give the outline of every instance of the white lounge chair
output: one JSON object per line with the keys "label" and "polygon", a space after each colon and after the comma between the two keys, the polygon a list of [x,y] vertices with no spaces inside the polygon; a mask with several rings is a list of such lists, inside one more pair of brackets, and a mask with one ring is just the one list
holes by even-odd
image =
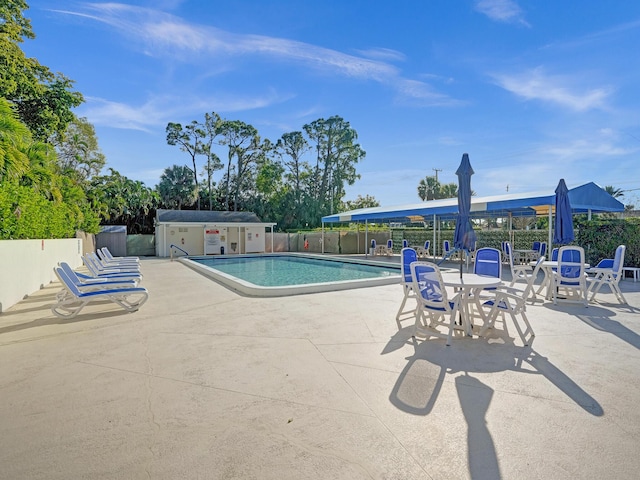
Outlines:
{"label": "white lounge chair", "polygon": [[118,288],[122,287],[125,288],[137,287],[141,276],[106,276],[99,278],[87,276],[73,270],[68,263],[61,261],[59,265],[76,286],[81,289],[87,289],[94,287],[105,288],[103,287]]}
{"label": "white lounge chair", "polygon": [[123,288],[105,288],[95,289],[91,291],[81,291],[61,267],[55,267],[54,271],[66,291],[64,294],[59,294],[57,303],[51,307],[52,313],[61,318],[73,318],[89,303],[93,301],[109,300],[130,312],[138,310],[148,299],[148,293],[146,289],[141,287]]}
{"label": "white lounge chair", "polygon": [[[617,299],[622,304],[628,304],[619,287],[619,282],[623,274],[624,258],[626,249],[626,245],[619,245],[616,250],[614,259],[607,259],[601,260],[597,266],[591,269],[587,269],[587,273],[592,273],[596,276],[587,279],[590,284],[588,290],[588,294],[591,293],[590,301],[593,301],[596,295],[604,285],[608,286]],[[606,267],[603,265],[612,265]]]}
{"label": "white lounge chair", "polygon": [[102,257],[105,261],[115,263],[119,262],[130,263],[139,263],[139,257],[135,256],[114,257],[111,253],[107,247],[103,247],[97,250],[102,254]]}
{"label": "white lounge chair", "polygon": [[109,259],[101,249],[97,249],[94,253],[99,260],[103,265],[108,267],[125,268],[139,268],[139,261],[134,260],[116,259]]}
{"label": "white lounge chair", "polygon": [[82,256],[84,262],[93,274],[97,274],[134,273],[140,273],[140,269],[139,265],[134,265],[130,264],[126,265],[112,265],[103,263],[95,253],[89,253]]}

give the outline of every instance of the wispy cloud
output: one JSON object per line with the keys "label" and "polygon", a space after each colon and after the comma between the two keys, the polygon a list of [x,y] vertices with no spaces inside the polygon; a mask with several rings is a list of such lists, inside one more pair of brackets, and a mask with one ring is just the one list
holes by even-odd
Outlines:
{"label": "wispy cloud", "polygon": [[525,20],[523,11],[517,3],[512,0],[477,0],[475,5],[476,10],[485,15],[492,20],[505,23],[517,23],[529,27],[529,23]]}
{"label": "wispy cloud", "polygon": [[231,33],[214,27],[190,24],[178,17],[160,11],[116,3],[84,4],[84,11],[57,11],[65,14],[79,16],[101,22],[118,30],[148,55],[163,58],[171,57],[178,61],[201,61],[204,55],[209,62],[213,59],[232,59],[237,57],[254,55],[274,58],[326,73],[376,82],[396,90],[399,95],[420,100],[422,105],[456,105],[456,101],[443,93],[436,92],[428,83],[403,77],[400,70],[388,61],[403,61],[403,54],[391,49],[378,48],[359,52],[360,56],[348,54],[319,46],[288,39],[259,35]]}
{"label": "wispy cloud", "polygon": [[385,48],[374,48],[366,50],[355,50],[360,55],[372,59],[384,61],[396,61],[400,62],[406,60],[406,57],[403,53],[396,50]]}
{"label": "wispy cloud", "polygon": [[278,96],[273,92],[268,92],[264,95],[251,97],[231,95],[219,95],[215,98],[198,96],[190,98],[177,98],[169,96],[156,96],[139,105],[130,105],[94,97],[85,97],[86,102],[79,110],[80,115],[90,118],[93,124],[115,128],[128,129],[150,132],[156,131],[158,127],[163,127],[170,121],[186,116],[191,115],[193,111],[213,111],[236,112],[262,108],[280,102],[286,101],[289,97]]}
{"label": "wispy cloud", "polygon": [[518,74],[498,74],[493,76],[497,84],[503,88],[527,100],[539,100],[555,104],[581,112],[593,109],[601,109],[606,107],[605,102],[612,92],[611,87],[588,88],[576,86],[578,79],[565,76],[546,74],[541,67]]}

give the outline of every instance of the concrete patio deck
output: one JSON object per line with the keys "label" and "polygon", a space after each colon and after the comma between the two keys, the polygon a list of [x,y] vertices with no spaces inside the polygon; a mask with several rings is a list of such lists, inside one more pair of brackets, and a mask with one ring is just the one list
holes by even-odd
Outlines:
{"label": "concrete patio deck", "polygon": [[139,312],[129,314],[109,304],[89,305],[76,319],[60,320],[48,310],[60,285],[50,284],[0,315],[0,478],[5,479],[458,479],[638,479],[640,469],[640,284],[624,280],[620,285],[630,305],[620,305],[607,293],[588,308],[540,302],[526,310],[537,335],[531,347],[523,347],[511,326],[510,335],[488,339],[462,338],[446,348],[442,339],[412,342],[410,321],[398,332],[394,318],[403,295],[399,285],[290,297],[260,299],[239,296],[175,261],[143,258],[144,285],[151,297]]}

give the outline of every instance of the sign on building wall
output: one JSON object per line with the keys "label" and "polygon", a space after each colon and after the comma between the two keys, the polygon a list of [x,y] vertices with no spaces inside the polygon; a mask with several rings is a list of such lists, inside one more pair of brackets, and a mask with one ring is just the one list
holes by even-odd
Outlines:
{"label": "sign on building wall", "polygon": [[204,254],[220,254],[220,248],[221,244],[220,239],[220,230],[217,228],[206,228],[205,231]]}

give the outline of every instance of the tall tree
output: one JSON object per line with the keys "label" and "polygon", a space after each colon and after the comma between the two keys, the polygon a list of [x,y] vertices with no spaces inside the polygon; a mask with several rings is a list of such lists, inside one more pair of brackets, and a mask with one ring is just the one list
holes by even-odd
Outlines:
{"label": "tall tree", "polygon": [[209,202],[209,210],[213,210],[213,188],[215,184],[213,181],[213,176],[214,172],[223,168],[222,162],[218,156],[213,150],[213,146],[217,137],[221,132],[222,119],[217,113],[213,112],[210,114],[206,112],[205,117],[204,129],[205,135],[201,141],[202,147],[202,153],[206,156],[207,162],[204,170],[207,180],[207,193]]}
{"label": "tall tree", "polygon": [[28,126],[36,140],[46,141],[55,135],[62,135],[68,124],[74,117],[72,110],[84,101],[82,95],[72,89],[74,82],[60,73],[54,74],[47,67],[42,65],[35,59],[26,57],[20,45],[26,39],[36,38],[29,21],[22,13],[29,7],[24,0],[11,0],[0,3],[0,96],[10,101],[15,107],[21,121]]}
{"label": "tall tree", "polygon": [[302,226],[304,208],[303,201],[305,193],[303,189],[305,176],[308,178],[309,164],[303,160],[303,156],[310,148],[309,144],[300,130],[283,134],[276,144],[276,152],[282,161],[286,171],[285,176],[292,188],[294,200],[294,210],[291,220],[296,220],[299,222],[298,226]]}
{"label": "tall tree", "polygon": [[159,205],[159,196],[157,192],[145,186],[142,182],[129,179],[110,167],[108,175],[94,177],[91,181],[90,195],[96,204],[101,204],[105,207],[102,212],[103,224],[114,225],[126,225],[128,234],[152,233],[154,228],[150,213]]}
{"label": "tall tree", "polygon": [[348,211],[358,209],[376,207],[380,206],[380,203],[373,196],[367,195],[364,196],[358,195],[356,199],[352,201],[348,201],[344,202],[343,206],[342,211]]}
{"label": "tall tree", "polygon": [[250,165],[249,162],[249,153],[259,147],[260,140],[256,129],[252,126],[241,121],[235,120],[224,120],[220,126],[220,132],[222,136],[221,144],[228,147],[226,180],[225,199],[225,208],[228,212],[230,208],[230,198],[232,194],[232,181],[234,177],[233,167],[235,158],[235,187],[233,192],[234,202],[234,211],[238,210],[237,200],[242,183]]}
{"label": "tall tree", "polygon": [[170,122],[166,128],[166,135],[167,143],[173,146],[178,145],[181,151],[188,153],[191,159],[192,165],[190,169],[192,173],[192,180],[195,184],[195,192],[197,205],[196,209],[200,210],[198,174],[196,163],[196,159],[197,155],[205,154],[202,141],[206,136],[207,133],[203,126],[196,121],[193,121],[184,127],[179,123]]}
{"label": "tall tree", "polygon": [[198,200],[197,191],[192,170],[185,166],[175,165],[165,169],[157,186],[157,190],[164,205],[170,208],[175,208],[180,209],[186,205],[191,205]]}
{"label": "tall tree", "polygon": [[[313,205],[310,205],[315,219],[338,210],[345,192],[345,184],[351,185],[359,178],[354,165],[364,158],[366,154],[356,142],[357,138],[357,133],[348,122],[338,116],[334,116],[327,119],[320,119],[302,126],[311,141],[315,144],[316,160],[311,179],[312,183],[311,188]],[[318,220],[314,220],[316,225]]]}
{"label": "tall tree", "polygon": [[106,163],[105,157],[100,149],[94,127],[85,117],[81,118],[76,118],[68,125],[63,138],[54,139],[54,143],[57,153],[58,163],[63,172],[73,172],[81,181],[85,181],[100,173]]}

